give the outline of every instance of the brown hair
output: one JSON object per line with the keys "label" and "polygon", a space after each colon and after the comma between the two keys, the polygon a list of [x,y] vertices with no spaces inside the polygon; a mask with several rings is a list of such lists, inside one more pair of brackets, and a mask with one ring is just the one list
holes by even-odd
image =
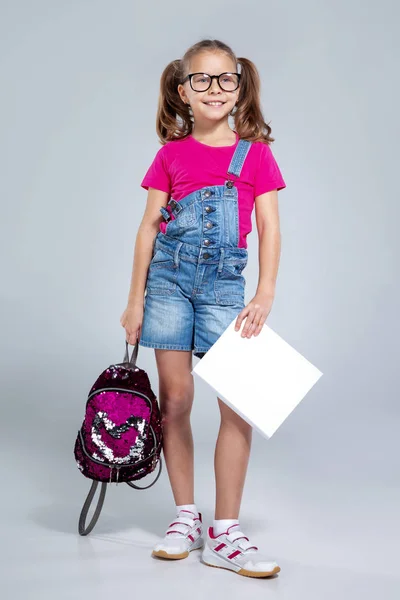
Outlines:
{"label": "brown hair", "polygon": [[183,103],[177,89],[179,84],[187,74],[191,59],[200,52],[223,52],[231,58],[234,63],[240,65],[241,71],[240,91],[236,107],[230,114],[234,117],[235,128],[240,138],[255,142],[260,141],[269,144],[275,140],[271,136],[271,127],[264,120],[261,108],[260,97],[260,79],[257,69],[251,60],[244,58],[237,58],[231,48],[221,41],[205,39],[193,45],[187,50],[182,59],[178,59],[171,62],[165,67],[160,80],[160,89],[156,122],[156,129],[162,145],[169,141],[183,138],[192,133],[193,121],[189,106]]}

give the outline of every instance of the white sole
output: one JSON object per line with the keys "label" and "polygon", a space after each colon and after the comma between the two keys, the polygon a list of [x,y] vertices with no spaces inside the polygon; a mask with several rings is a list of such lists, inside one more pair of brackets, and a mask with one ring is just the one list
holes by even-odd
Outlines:
{"label": "white sole", "polygon": [[219,556],[206,545],[205,546],[201,558],[202,561],[205,565],[216,568],[221,568],[232,571],[243,576],[259,578],[270,577],[280,572],[281,568],[277,565],[269,571],[253,571],[245,569],[238,565],[236,565],[223,557]]}

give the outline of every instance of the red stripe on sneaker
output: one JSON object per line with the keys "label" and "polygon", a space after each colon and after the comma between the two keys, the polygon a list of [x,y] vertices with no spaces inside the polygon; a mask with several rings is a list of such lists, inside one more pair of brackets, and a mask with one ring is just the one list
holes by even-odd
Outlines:
{"label": "red stripe on sneaker", "polygon": [[238,550],[235,551],[226,558],[231,559],[232,559],[236,557],[238,555],[242,553]]}
{"label": "red stripe on sneaker", "polygon": [[218,545],[218,546],[213,550],[217,552],[219,551],[223,548],[227,546],[226,545],[225,543],[222,543]]}
{"label": "red stripe on sneaker", "polygon": [[201,533],[201,529],[199,528],[197,528],[197,532],[200,534]]}
{"label": "red stripe on sneaker", "polygon": [[192,535],[189,534],[188,537],[193,543],[194,541],[194,537],[193,539]]}

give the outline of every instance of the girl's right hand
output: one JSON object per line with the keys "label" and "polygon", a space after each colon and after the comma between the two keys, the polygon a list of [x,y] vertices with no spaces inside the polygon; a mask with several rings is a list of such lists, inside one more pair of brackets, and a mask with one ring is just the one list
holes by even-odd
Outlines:
{"label": "girl's right hand", "polygon": [[134,306],[128,304],[120,319],[121,326],[125,328],[126,334],[126,341],[131,345],[135,345],[140,338],[141,329],[143,318],[144,311],[144,307],[140,305],[132,305]]}

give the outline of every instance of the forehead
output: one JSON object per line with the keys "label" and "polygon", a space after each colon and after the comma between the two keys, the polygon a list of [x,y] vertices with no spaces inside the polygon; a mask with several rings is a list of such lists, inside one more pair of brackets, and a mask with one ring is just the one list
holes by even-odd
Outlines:
{"label": "forehead", "polygon": [[194,73],[199,72],[218,75],[223,72],[236,72],[236,67],[235,63],[229,56],[222,52],[202,52],[193,57],[190,62],[190,72]]}

